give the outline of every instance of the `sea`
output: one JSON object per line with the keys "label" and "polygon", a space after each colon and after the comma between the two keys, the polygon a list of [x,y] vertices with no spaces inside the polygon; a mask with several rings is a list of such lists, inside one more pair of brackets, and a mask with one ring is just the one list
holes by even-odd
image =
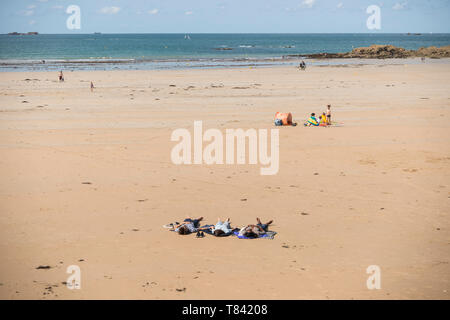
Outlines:
{"label": "sea", "polygon": [[[324,52],[333,53],[350,51],[354,48],[376,44],[385,45],[389,44],[407,49],[434,46],[440,47],[450,45],[450,34],[381,34],[377,33],[357,34],[101,34],[74,34],[0,35],[0,71],[98,70],[137,70],[240,67],[260,67],[278,65],[296,65],[303,55]],[[324,61],[310,61],[309,64],[320,64]]]}

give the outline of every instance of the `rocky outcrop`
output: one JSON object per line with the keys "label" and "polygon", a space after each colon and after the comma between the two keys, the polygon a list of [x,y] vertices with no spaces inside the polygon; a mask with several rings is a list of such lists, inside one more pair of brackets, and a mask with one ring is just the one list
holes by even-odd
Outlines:
{"label": "rocky outcrop", "polygon": [[441,58],[446,58],[450,57],[450,46],[440,47],[440,48],[432,46],[432,47],[425,48],[421,48],[415,52],[418,57]]}
{"label": "rocky outcrop", "polygon": [[321,59],[348,58],[375,59],[404,58],[424,57],[433,58],[450,58],[450,46],[440,47],[421,48],[417,50],[409,50],[389,45],[373,45],[369,47],[354,48],[351,52],[343,53],[324,53],[304,55],[308,58]]}

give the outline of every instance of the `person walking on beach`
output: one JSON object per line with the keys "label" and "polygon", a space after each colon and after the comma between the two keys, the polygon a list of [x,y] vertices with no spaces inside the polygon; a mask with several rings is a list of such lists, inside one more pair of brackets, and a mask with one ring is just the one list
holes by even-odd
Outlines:
{"label": "person walking on beach", "polygon": [[306,63],[302,60],[299,66],[300,70],[306,70]]}
{"label": "person walking on beach", "polygon": [[60,71],[59,77],[59,81],[62,82],[64,82],[64,76],[62,71]]}
{"label": "person walking on beach", "polygon": [[91,81],[90,85],[91,91],[92,92],[93,92],[95,87],[94,86],[93,82]]}

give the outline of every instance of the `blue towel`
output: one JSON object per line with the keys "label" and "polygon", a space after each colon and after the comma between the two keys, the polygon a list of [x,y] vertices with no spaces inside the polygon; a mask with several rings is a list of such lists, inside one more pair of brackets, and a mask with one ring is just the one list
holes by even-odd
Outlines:
{"label": "blue towel", "polygon": [[[271,231],[267,231],[267,232],[259,237],[260,238],[264,238],[273,240],[275,235],[278,233]],[[247,238],[249,237],[239,235],[239,231],[235,231],[234,234],[236,236],[240,239],[259,239],[257,238]]]}

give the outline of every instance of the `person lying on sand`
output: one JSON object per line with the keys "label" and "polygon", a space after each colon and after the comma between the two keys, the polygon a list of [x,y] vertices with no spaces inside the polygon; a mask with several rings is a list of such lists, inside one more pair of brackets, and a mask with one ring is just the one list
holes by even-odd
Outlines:
{"label": "person lying on sand", "polygon": [[249,225],[247,226],[242,228],[239,232],[239,236],[244,236],[248,238],[258,238],[262,235],[263,235],[267,232],[269,227],[273,222],[272,220],[268,222],[264,225],[258,217],[257,219],[257,225]]}
{"label": "person lying on sand", "polygon": [[223,222],[219,219],[217,223],[214,227],[211,227],[211,230],[214,236],[219,237],[227,236],[232,234],[233,230],[231,227],[230,222],[230,218]]}
{"label": "person lying on sand", "polygon": [[183,223],[177,225],[173,225],[173,227],[174,231],[181,235],[189,235],[187,234],[198,232],[205,229],[200,228],[200,223],[203,219],[203,217],[201,217],[197,219],[193,219],[189,218],[185,219]]}

